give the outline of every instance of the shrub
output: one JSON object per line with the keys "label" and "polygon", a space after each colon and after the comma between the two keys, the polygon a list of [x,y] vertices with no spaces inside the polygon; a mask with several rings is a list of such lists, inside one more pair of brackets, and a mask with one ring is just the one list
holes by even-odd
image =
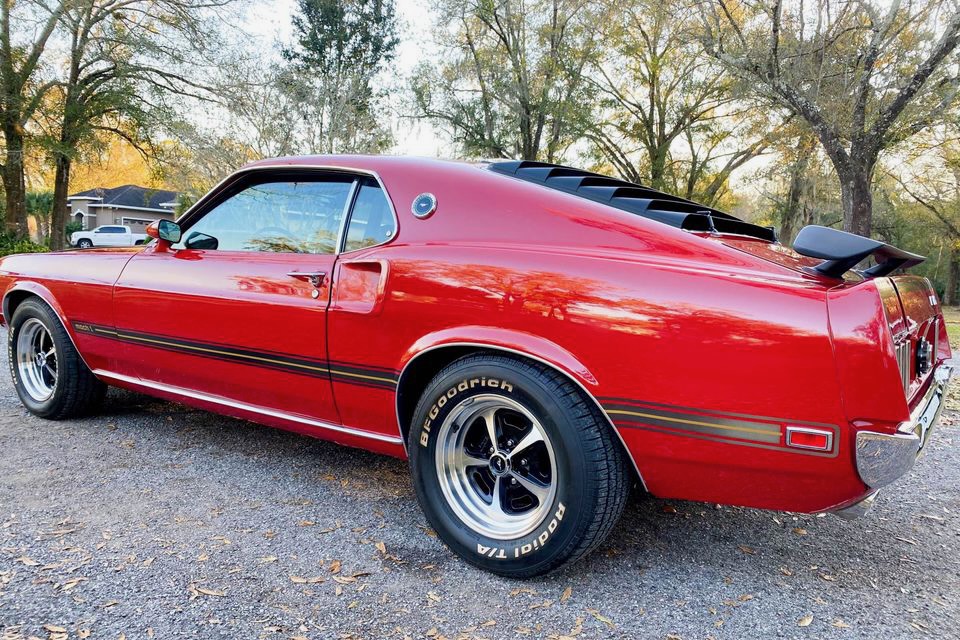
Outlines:
{"label": "shrub", "polygon": [[6,233],[0,233],[0,256],[21,253],[36,253],[50,251],[47,246],[35,243],[28,238]]}

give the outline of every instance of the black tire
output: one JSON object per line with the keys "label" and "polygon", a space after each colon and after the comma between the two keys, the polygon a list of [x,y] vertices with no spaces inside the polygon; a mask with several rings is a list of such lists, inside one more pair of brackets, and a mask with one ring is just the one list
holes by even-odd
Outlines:
{"label": "black tire", "polygon": [[85,238],[79,240],[77,246],[81,249],[88,249],[93,247],[93,244],[91,240]]}
{"label": "black tire", "polygon": [[[43,418],[57,420],[89,415],[99,408],[105,395],[106,385],[96,378],[83,362],[58,317],[48,305],[38,298],[32,297],[19,304],[9,322],[8,333],[8,360],[14,385],[22,403],[33,414]],[[21,333],[25,327],[35,332],[38,321],[47,332],[55,352],[55,374],[49,374],[48,380],[52,381],[52,392],[49,397],[39,398],[32,395],[18,364],[18,345]]]}
{"label": "black tire", "polygon": [[[469,563],[500,575],[517,578],[539,576],[584,557],[604,541],[622,514],[630,488],[630,473],[625,455],[610,426],[593,401],[564,375],[539,364],[500,354],[482,353],[463,357],[441,370],[427,387],[416,408],[408,440],[411,470],[418,500],[431,526],[450,548]],[[503,450],[509,452],[514,441],[517,450],[535,426],[526,431],[524,414],[536,419],[545,440],[525,449],[530,457],[541,460],[539,474],[545,485],[555,486],[555,493],[540,500],[517,486],[517,472],[532,478],[527,460],[491,461],[501,453],[482,430],[488,423],[482,418],[471,418],[469,412],[474,405],[486,416],[493,406],[494,437],[501,444],[508,433],[516,433],[519,440],[507,440]],[[515,536],[502,528],[494,538],[483,531],[486,527],[464,512],[465,499],[447,496],[473,489],[486,500],[495,500],[497,485],[502,489],[501,513],[521,517],[547,504],[543,516],[531,516],[528,527]],[[449,454],[451,438],[463,440],[460,449],[478,463],[477,451],[494,451],[488,470],[475,464],[464,474],[444,472],[438,467],[457,464],[458,455]],[[505,403],[503,412],[496,408],[500,398]],[[512,414],[511,406],[529,413]],[[553,457],[555,467],[543,462]],[[461,492],[449,488],[458,482]]]}

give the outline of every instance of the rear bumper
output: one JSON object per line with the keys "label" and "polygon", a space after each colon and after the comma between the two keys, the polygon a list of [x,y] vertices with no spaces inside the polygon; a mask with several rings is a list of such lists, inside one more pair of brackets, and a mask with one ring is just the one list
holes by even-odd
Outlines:
{"label": "rear bumper", "polygon": [[941,413],[944,403],[946,389],[952,374],[952,366],[944,364],[935,369],[933,380],[928,390],[908,421],[902,423],[895,434],[866,431],[858,432],[856,440],[856,467],[861,480],[871,489],[871,493],[862,501],[838,511],[838,515],[849,517],[865,514],[871,506],[878,490],[890,484],[902,476],[912,467],[928,440],[929,436]]}

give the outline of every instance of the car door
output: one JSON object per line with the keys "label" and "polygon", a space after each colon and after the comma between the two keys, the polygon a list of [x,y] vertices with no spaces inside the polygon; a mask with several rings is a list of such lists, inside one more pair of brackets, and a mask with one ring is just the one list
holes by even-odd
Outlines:
{"label": "car door", "polygon": [[280,171],[252,171],[240,174],[190,212],[182,223],[182,240],[165,251],[155,243],[131,259],[115,286],[114,300],[118,338],[123,344],[126,366],[144,380],[339,424],[329,376],[326,340],[326,313],[339,233],[356,186],[356,177],[343,173],[288,169]]}

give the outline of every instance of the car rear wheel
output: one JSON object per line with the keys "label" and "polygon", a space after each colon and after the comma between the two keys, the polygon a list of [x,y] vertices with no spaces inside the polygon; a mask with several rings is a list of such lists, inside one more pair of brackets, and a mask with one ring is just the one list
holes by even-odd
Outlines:
{"label": "car rear wheel", "polygon": [[426,389],[416,409],[408,446],[416,493],[429,522],[447,546],[470,563],[498,574],[514,577],[530,577],[543,574],[585,556],[606,538],[621,514],[627,498],[630,476],[625,457],[607,421],[586,394],[563,375],[545,366],[502,355],[478,354],[461,358],[439,372]]}
{"label": "car rear wheel", "polygon": [[93,244],[91,240],[87,239],[81,239],[78,243],[78,248],[85,249],[92,248]]}
{"label": "car rear wheel", "polygon": [[84,364],[59,319],[48,305],[35,297],[20,303],[9,322],[8,337],[8,357],[15,388],[24,406],[33,414],[50,419],[63,419],[89,414],[101,404],[106,388]]}

